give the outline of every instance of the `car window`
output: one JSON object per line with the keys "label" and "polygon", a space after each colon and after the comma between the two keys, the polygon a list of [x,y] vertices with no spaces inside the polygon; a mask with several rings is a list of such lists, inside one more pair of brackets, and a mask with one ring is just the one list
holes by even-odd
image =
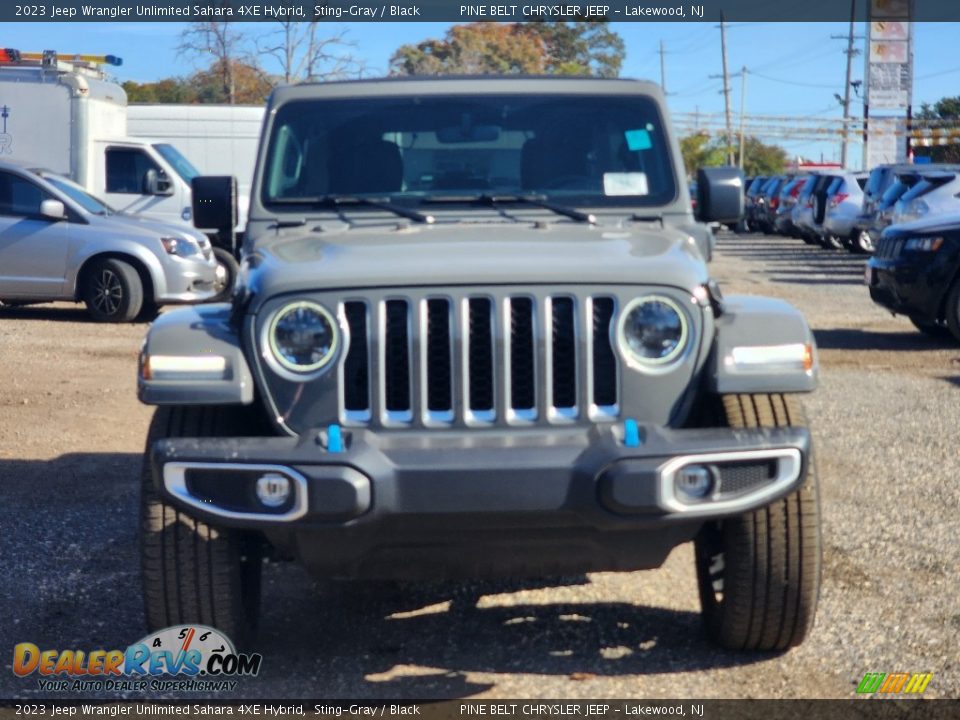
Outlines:
{"label": "car window", "polygon": [[44,200],[51,199],[50,195],[37,185],[18,175],[0,171],[0,214],[10,216],[25,217],[39,215],[41,204]]}
{"label": "car window", "polygon": [[111,193],[134,194],[140,195],[144,193],[144,177],[147,171],[152,169],[156,171],[160,177],[166,176],[156,163],[145,153],[139,149],[125,148],[109,148],[106,153],[106,192]]}

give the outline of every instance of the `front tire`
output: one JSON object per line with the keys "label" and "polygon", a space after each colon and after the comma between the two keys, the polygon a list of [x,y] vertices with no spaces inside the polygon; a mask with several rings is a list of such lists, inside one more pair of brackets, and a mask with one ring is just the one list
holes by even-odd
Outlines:
{"label": "front tire", "polygon": [[258,623],[262,562],[262,540],[257,534],[217,527],[195,518],[165,502],[154,484],[149,461],[150,450],[155,441],[163,438],[227,436],[249,434],[251,426],[243,423],[244,410],[234,407],[158,407],[151,423],[141,477],[141,525],[140,544],[143,591],[147,625],[152,632],[173,625],[198,623],[211,626],[225,633],[239,646],[247,647],[255,636]]}
{"label": "front tire", "polygon": [[[811,461],[805,482],[800,489],[768,506],[745,515],[708,523],[695,540],[696,563],[703,618],[708,636],[715,642],[728,649],[755,651],[781,651],[801,643],[813,626],[821,579],[821,543],[819,493],[816,474]],[[734,428],[801,426],[806,425],[801,407],[792,394],[723,395],[723,410],[727,426]]]}
{"label": "front tire", "polygon": [[144,290],[143,283],[135,268],[128,263],[113,257],[96,261],[85,271],[82,286],[82,298],[91,316],[98,322],[108,322],[125,323],[136,319],[144,303]]}
{"label": "front tire", "polygon": [[228,250],[214,246],[213,253],[217,263],[217,274],[216,295],[208,301],[212,303],[217,302],[225,302],[230,299],[239,271],[239,265],[236,259]]}
{"label": "front tire", "polygon": [[861,230],[855,230],[853,236],[853,246],[855,251],[860,253],[869,254],[873,253],[875,248],[873,241],[869,233],[865,230],[859,229]]}

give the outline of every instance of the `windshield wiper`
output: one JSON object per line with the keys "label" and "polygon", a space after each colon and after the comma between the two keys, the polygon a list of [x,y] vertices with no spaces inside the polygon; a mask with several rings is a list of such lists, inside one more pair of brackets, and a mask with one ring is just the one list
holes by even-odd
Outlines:
{"label": "windshield wiper", "polygon": [[280,198],[272,200],[273,204],[290,205],[308,205],[312,207],[337,209],[345,206],[356,205],[374,207],[385,210],[399,216],[424,224],[434,224],[435,218],[431,215],[425,214],[413,209],[397,205],[386,201],[363,197],[332,195],[306,198]]}
{"label": "windshield wiper", "polygon": [[484,204],[494,208],[503,203],[523,203],[546,209],[579,222],[596,224],[596,216],[567,206],[559,205],[547,200],[544,195],[527,195],[507,194],[503,195],[487,194],[479,195],[457,196],[429,196],[424,198],[424,202],[462,202]]}

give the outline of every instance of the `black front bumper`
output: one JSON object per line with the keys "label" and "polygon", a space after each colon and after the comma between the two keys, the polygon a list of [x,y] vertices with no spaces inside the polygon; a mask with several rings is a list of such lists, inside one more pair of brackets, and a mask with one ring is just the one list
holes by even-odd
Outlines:
{"label": "black front bumper", "polygon": [[[546,574],[659,566],[673,547],[692,538],[704,521],[755,510],[795,490],[804,479],[811,441],[806,429],[692,430],[640,428],[640,443],[633,448],[624,443],[623,425],[573,429],[375,433],[363,430],[349,432],[342,453],[325,451],[321,432],[294,438],[185,438],[157,441],[151,455],[154,480],[166,499],[186,512],[217,525],[263,530],[273,541],[293,548],[307,565],[333,575],[397,577]],[[297,497],[276,510],[262,507],[251,490],[222,490],[243,477],[273,473],[289,477]],[[708,499],[684,503],[672,483],[679,465],[702,464],[711,467],[719,487]]]}
{"label": "black front bumper", "polygon": [[894,257],[882,257],[875,255],[868,261],[865,279],[872,300],[894,313],[908,316],[923,322],[935,322],[941,318],[943,302],[954,276],[957,260],[946,246],[936,253],[899,253]]}

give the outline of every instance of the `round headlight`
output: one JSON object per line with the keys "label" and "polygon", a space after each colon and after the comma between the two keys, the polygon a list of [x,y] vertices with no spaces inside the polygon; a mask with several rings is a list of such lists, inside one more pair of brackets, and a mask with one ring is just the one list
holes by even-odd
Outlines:
{"label": "round headlight", "polygon": [[633,300],[626,306],[621,314],[618,327],[618,344],[622,353],[629,364],[640,369],[655,370],[667,365],[680,356],[686,348],[689,333],[685,314],[674,300],[658,295],[648,295]]}
{"label": "round headlight", "polygon": [[268,329],[268,339],[273,357],[281,367],[300,374],[313,372],[322,369],[333,359],[339,342],[339,335],[336,322],[330,312],[316,302],[300,301],[288,305],[281,309],[273,318]]}

